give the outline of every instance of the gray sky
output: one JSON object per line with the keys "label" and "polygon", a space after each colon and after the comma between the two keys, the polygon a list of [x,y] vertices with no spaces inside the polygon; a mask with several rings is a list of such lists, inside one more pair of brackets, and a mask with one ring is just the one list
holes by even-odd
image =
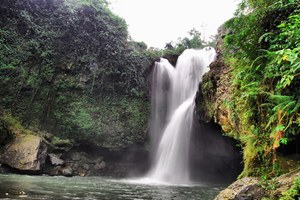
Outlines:
{"label": "gray sky", "polygon": [[227,20],[233,17],[233,15],[237,7],[239,0],[109,0],[111,3],[110,7],[113,12],[119,16],[125,19],[128,25],[129,33],[134,41],[143,41],[150,47],[164,48],[166,43],[172,41],[176,42],[178,37],[189,37],[187,32],[194,28],[202,33],[203,39],[208,40],[210,35],[215,35],[217,32],[217,28]]}

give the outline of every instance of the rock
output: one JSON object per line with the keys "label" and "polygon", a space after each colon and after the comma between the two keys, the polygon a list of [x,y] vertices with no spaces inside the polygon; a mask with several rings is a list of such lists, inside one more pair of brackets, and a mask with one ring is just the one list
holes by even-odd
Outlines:
{"label": "rock", "polygon": [[71,140],[67,139],[65,140],[61,140],[51,143],[55,146],[60,147],[65,147],[69,148],[73,147],[73,144],[69,141]]}
{"label": "rock", "polygon": [[79,176],[84,177],[86,174],[82,172],[81,173],[80,171]]}
{"label": "rock", "polygon": [[105,169],[106,168],[106,164],[103,160],[101,163],[97,163],[94,167],[95,170]]}
{"label": "rock", "polygon": [[41,138],[33,135],[18,135],[12,142],[5,146],[0,149],[0,161],[2,164],[6,164],[13,168],[21,170],[26,170],[37,171],[41,170],[44,166],[47,154],[47,147]]}
{"label": "rock", "polygon": [[[223,47],[224,43],[223,39],[228,35],[234,34],[233,30],[228,30],[227,28],[223,27],[224,25],[223,23],[217,30],[218,33],[220,37],[216,44],[215,51],[216,49],[217,54],[217,58],[220,58],[225,52],[223,51],[225,51]],[[234,52],[230,52],[228,53],[232,53]]]}
{"label": "rock", "polygon": [[88,65],[88,69],[92,72],[96,72],[97,71],[99,67],[98,66],[94,61],[93,63],[90,63],[89,67]]}
{"label": "rock", "polygon": [[227,36],[225,35],[229,35],[234,34],[233,30],[229,29],[231,30],[229,30],[223,26],[225,25],[223,23],[222,25],[218,27],[217,31],[221,39],[223,39]]}
{"label": "rock", "polygon": [[53,154],[48,154],[51,164],[52,165],[58,166],[59,165],[64,165],[64,161],[55,155]]}
{"label": "rock", "polygon": [[168,53],[167,53],[163,55],[163,58],[167,59],[173,66],[177,66],[176,65],[179,55]]}
{"label": "rock", "polygon": [[79,161],[80,159],[80,155],[78,154],[73,154],[71,158],[73,161]]}
{"label": "rock", "polygon": [[38,133],[39,134],[43,137],[48,141],[50,142],[53,138],[53,135],[49,133],[42,131],[37,131]]}
{"label": "rock", "polygon": [[65,139],[67,140],[60,140],[53,142],[52,143],[52,144],[54,147],[53,153],[57,153],[56,154],[60,153],[64,153],[70,150],[73,146],[73,145],[69,139]]}
{"label": "rock", "polygon": [[83,164],[82,168],[83,166],[83,170],[84,169],[88,171],[90,168],[88,164]]}
{"label": "rock", "polygon": [[231,117],[230,112],[223,104],[224,101],[229,99],[231,85],[230,84],[231,77],[230,70],[230,65],[226,64],[224,58],[220,58],[210,64],[210,71],[203,76],[202,81],[200,85],[199,92],[196,98],[197,112],[200,119],[205,121],[209,121],[213,118],[216,124],[220,121],[224,122],[224,126],[229,115],[229,120]]}
{"label": "rock", "polygon": [[97,163],[101,163],[103,161],[103,157],[99,157],[95,160],[96,162]]}
{"label": "rock", "polygon": [[47,173],[48,175],[53,176],[57,176],[61,175],[62,170],[61,167],[62,166],[57,166],[55,167],[50,169]]}
{"label": "rock", "polygon": [[71,167],[69,166],[61,169],[62,171],[62,175],[69,177],[73,176],[73,171]]}
{"label": "rock", "polygon": [[219,195],[214,199],[217,200],[234,200],[237,194],[247,187],[252,184],[257,184],[257,183],[262,180],[260,178],[256,178],[246,177],[242,179],[236,181],[227,188],[219,193]]}
{"label": "rock", "polygon": [[261,178],[253,177],[246,177],[242,179],[236,181],[227,188],[219,193],[215,200],[236,200],[259,199],[279,199],[283,196],[283,192],[284,192],[291,188],[295,179],[300,177],[300,169],[291,172],[280,176],[274,179],[270,180],[262,180]]}

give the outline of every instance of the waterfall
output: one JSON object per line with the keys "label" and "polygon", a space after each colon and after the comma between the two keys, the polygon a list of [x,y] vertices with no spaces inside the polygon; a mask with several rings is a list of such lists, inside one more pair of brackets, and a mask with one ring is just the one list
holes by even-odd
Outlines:
{"label": "waterfall", "polygon": [[152,83],[151,116],[150,132],[151,140],[151,150],[152,166],[147,176],[151,179],[159,182],[176,183],[189,183],[189,146],[192,131],[194,127],[195,99],[199,84],[202,78],[203,74],[209,70],[208,66],[215,59],[216,55],[215,50],[209,46],[201,50],[187,49],[179,57],[175,68],[165,59],[161,58],[161,62],[156,62],[153,72]]}

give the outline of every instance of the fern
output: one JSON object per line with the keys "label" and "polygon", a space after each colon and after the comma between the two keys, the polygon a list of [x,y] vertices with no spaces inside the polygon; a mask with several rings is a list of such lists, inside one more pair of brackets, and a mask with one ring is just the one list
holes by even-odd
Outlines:
{"label": "fern", "polygon": [[[275,33],[269,32],[264,34],[258,39],[258,43],[261,43],[263,39],[267,37],[268,36],[272,35]],[[267,42],[267,41],[266,40],[266,42]]]}

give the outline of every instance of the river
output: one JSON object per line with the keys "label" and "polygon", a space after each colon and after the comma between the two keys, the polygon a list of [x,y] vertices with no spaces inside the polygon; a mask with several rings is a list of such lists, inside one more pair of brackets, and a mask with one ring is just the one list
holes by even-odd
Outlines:
{"label": "river", "polygon": [[84,199],[88,200],[93,199],[115,200],[119,199],[126,200],[171,200],[186,200],[184,199],[193,200],[212,200],[221,191],[228,185],[211,184],[205,183],[201,184],[179,185],[171,185],[154,183],[146,179],[118,179],[106,177],[62,177],[40,176],[9,174],[0,174],[0,198],[7,199],[71,199]]}

